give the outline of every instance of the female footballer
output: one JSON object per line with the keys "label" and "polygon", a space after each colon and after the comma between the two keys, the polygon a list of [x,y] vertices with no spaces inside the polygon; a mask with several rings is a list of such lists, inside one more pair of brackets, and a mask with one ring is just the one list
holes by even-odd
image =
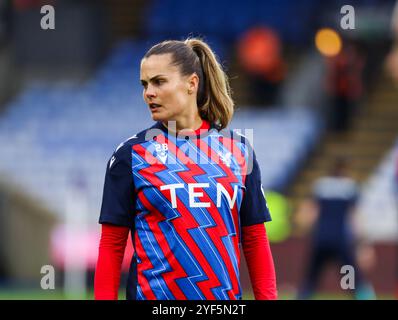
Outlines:
{"label": "female footballer", "polygon": [[164,41],[152,47],[142,59],[140,75],[144,101],[148,106],[155,125],[135,135],[117,147],[107,165],[99,223],[103,224],[95,277],[95,299],[117,299],[120,279],[121,267],[127,240],[130,231],[134,249],[127,283],[126,298],[134,300],[160,299],[221,300],[243,299],[239,277],[241,244],[247,264],[255,299],[277,299],[276,280],[273,260],[264,224],[271,219],[261,187],[260,170],[253,150],[245,137],[226,129],[233,115],[233,103],[227,78],[211,49],[204,41],[193,38],[183,41]]}

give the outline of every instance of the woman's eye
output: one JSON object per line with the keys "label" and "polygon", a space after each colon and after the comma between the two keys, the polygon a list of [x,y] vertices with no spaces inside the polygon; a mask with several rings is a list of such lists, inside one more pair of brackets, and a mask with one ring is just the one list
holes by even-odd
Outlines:
{"label": "woman's eye", "polygon": [[159,79],[155,81],[155,84],[158,85],[163,84],[165,81],[163,79]]}

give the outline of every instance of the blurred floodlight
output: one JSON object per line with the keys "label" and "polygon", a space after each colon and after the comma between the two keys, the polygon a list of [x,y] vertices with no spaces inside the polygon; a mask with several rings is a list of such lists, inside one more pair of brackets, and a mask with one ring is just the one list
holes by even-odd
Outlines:
{"label": "blurred floodlight", "polygon": [[341,51],[342,45],[342,41],[338,33],[335,31],[329,28],[324,28],[319,30],[316,34],[315,39],[315,43],[317,48],[320,52],[322,54],[326,56],[331,57],[336,55]]}

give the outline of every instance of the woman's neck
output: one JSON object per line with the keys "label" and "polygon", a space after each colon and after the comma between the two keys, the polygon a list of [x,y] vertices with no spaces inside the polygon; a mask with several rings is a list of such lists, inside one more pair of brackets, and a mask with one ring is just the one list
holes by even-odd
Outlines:
{"label": "woman's neck", "polygon": [[202,125],[203,120],[201,119],[199,115],[195,115],[197,116],[175,120],[170,120],[166,122],[163,122],[163,126],[164,125],[169,129],[178,133],[191,132],[196,130],[200,128]]}

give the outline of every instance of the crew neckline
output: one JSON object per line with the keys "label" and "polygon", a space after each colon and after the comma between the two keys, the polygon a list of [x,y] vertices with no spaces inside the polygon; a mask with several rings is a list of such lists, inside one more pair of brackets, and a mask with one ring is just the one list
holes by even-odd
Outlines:
{"label": "crew neckline", "polygon": [[178,134],[177,135],[174,131],[168,130],[168,128],[161,122],[159,121],[153,126],[160,129],[164,132],[168,134],[174,134],[178,136],[178,138],[185,139],[187,139],[187,137],[194,137],[198,138],[207,136],[210,132],[213,129],[217,127],[213,124],[212,124],[206,120],[202,119],[202,123],[201,126],[192,133]]}

